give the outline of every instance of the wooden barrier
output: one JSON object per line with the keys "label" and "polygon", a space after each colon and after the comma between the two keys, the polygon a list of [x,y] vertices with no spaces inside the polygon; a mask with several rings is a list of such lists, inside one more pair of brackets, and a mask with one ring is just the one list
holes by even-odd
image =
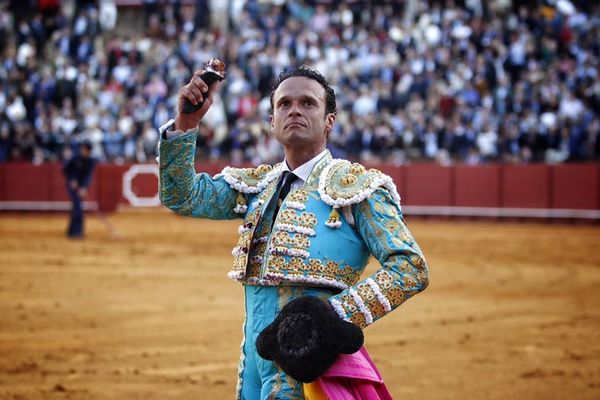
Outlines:
{"label": "wooden barrier", "polygon": [[551,167],[547,165],[507,165],[503,167],[502,180],[502,207],[515,208],[550,208],[551,178]]}
{"label": "wooden barrier", "polygon": [[596,164],[583,164],[567,165],[552,166],[551,195],[550,203],[552,208],[561,209],[596,209],[600,208],[600,165]]}
{"label": "wooden barrier", "polygon": [[404,204],[409,205],[432,206],[445,206],[453,204],[453,186],[454,170],[450,167],[446,167],[435,164],[414,164],[406,167],[406,184],[405,188],[406,192],[403,194]]}
{"label": "wooden barrier", "polygon": [[500,207],[501,203],[501,176],[502,168],[496,165],[485,165],[477,166],[457,165],[454,169],[454,179],[453,183],[454,201],[453,205],[460,207]]}
{"label": "wooden barrier", "polygon": [[[392,177],[402,198],[404,210],[408,213],[428,215],[456,215],[499,217],[550,217],[600,219],[600,164],[581,164],[539,165],[483,165],[475,166],[459,165],[448,167],[432,164],[418,164],[405,166],[375,165],[367,166],[380,169]],[[0,164],[0,210],[66,210],[69,206],[60,164],[46,164],[39,166],[23,163]],[[158,206],[158,166],[154,164],[127,164],[123,165],[99,164],[89,190],[88,208],[97,208],[103,211],[114,211],[119,205],[132,206]],[[213,175],[218,173],[226,166],[225,162],[196,164],[196,169]]]}

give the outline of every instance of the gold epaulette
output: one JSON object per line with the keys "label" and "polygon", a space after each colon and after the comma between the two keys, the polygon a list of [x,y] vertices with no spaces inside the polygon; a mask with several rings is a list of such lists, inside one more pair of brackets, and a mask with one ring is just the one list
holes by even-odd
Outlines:
{"label": "gold epaulette", "polygon": [[380,187],[386,188],[390,193],[394,200],[400,203],[400,199],[395,185],[391,177],[376,169],[366,169],[363,165],[356,163],[352,163],[346,160],[334,159],[325,168],[321,174],[319,180],[319,193],[323,201],[334,208],[339,208],[359,203],[370,196],[374,191]]}
{"label": "gold epaulette", "polygon": [[278,176],[278,169],[279,164],[274,167],[270,165],[263,164],[253,168],[236,168],[228,167],[224,168],[221,174],[230,187],[242,193],[258,193],[264,189],[272,181]]}

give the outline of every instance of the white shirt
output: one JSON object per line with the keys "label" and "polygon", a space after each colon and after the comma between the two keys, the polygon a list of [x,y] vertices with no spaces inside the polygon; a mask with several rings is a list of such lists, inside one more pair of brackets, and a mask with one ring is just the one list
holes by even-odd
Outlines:
{"label": "white shirt", "polygon": [[304,184],[307,180],[311,172],[320,159],[327,153],[327,150],[323,150],[322,152],[305,163],[293,170],[294,171],[290,170],[285,158],[283,162],[280,171],[280,175],[285,171],[289,171],[296,175],[297,179],[291,184],[291,189],[295,189]]}

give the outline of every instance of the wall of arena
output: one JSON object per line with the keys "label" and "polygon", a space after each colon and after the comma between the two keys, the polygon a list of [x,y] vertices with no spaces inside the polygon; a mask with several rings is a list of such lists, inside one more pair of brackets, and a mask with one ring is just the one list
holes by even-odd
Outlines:
{"label": "wall of arena", "polygon": [[[496,164],[472,166],[462,165],[446,166],[425,163],[403,166],[380,165],[375,167],[392,176],[402,197],[403,208],[407,214],[420,215],[492,217],[556,218],[579,219],[600,219],[600,164],[593,163],[550,165],[546,164],[530,165],[500,165]],[[0,210],[67,210],[70,208],[60,164],[33,165],[29,163],[0,164]],[[116,210],[119,206],[148,207],[160,207],[157,190],[158,178],[158,166],[154,164],[102,164],[97,167],[85,207],[107,212]],[[215,175],[224,168],[225,163],[198,163],[195,169]]]}

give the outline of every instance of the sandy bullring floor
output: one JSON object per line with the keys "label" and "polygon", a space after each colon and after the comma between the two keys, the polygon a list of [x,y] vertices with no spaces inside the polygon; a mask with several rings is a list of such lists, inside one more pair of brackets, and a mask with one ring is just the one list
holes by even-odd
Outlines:
{"label": "sandy bullring floor", "polygon": [[[63,236],[66,215],[0,214],[0,399],[148,399],[233,399],[244,309],[241,286],[225,277],[232,259],[230,251],[236,240],[237,222],[214,222],[180,218],[164,211],[128,212],[108,216],[122,239],[113,239],[98,216],[88,218],[88,239],[68,242]],[[497,224],[486,222],[427,221],[407,219],[431,266],[431,287],[364,331],[367,345],[395,399],[600,399],[600,227],[550,224]]]}

